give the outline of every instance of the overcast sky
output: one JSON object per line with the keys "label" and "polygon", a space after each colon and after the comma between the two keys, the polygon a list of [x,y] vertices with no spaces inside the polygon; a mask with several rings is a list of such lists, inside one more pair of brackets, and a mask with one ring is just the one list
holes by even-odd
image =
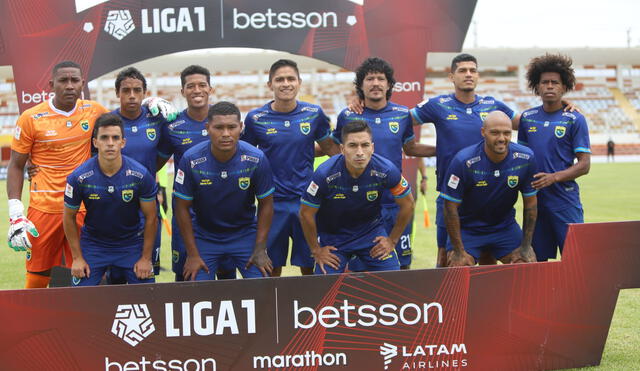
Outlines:
{"label": "overcast sky", "polygon": [[474,20],[477,26],[477,47],[627,47],[627,29],[631,29],[631,47],[640,47],[640,1],[632,0],[607,0],[603,1],[585,0],[535,0],[531,1],[509,0],[478,0],[469,30],[463,48],[472,48],[476,46],[474,34]]}

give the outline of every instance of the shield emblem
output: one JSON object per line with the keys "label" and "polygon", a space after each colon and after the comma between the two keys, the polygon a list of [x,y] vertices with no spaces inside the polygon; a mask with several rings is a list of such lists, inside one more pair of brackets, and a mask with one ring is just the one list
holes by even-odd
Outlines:
{"label": "shield emblem", "polygon": [[484,121],[488,115],[490,113],[486,112],[480,112],[480,117],[482,121]]}
{"label": "shield emblem", "polygon": [[308,135],[310,133],[311,125],[311,124],[306,122],[300,124],[300,130],[304,135]]}
{"label": "shield emblem", "polygon": [[398,133],[399,129],[399,123],[397,122],[389,122],[389,128],[392,133]]}
{"label": "shield emblem", "polygon": [[27,248],[26,251],[26,259],[27,261],[31,260],[32,255],[31,248]]}
{"label": "shield emblem", "polygon": [[115,189],[114,188],[113,186],[108,186],[107,190],[109,193],[113,193]]}
{"label": "shield emblem", "polygon": [[370,201],[375,201],[378,197],[378,191],[367,191],[366,196],[367,200]]}
{"label": "shield emblem", "polygon": [[238,180],[239,185],[240,189],[245,190],[246,190],[249,188],[250,184],[250,178],[248,177],[240,177]]}
{"label": "shield emblem", "polygon": [[154,141],[156,138],[156,132],[155,128],[148,128],[147,130],[146,128],[146,133],[147,137],[150,141]]}
{"label": "shield emblem", "polygon": [[554,132],[554,133],[557,138],[563,138],[566,132],[566,127],[562,126],[556,126]]}
{"label": "shield emblem", "polygon": [[514,188],[518,185],[519,179],[519,177],[517,176],[508,176],[507,181],[508,185],[510,188]]}
{"label": "shield emblem", "polygon": [[76,286],[79,284],[80,284],[81,279],[74,276],[72,276],[72,283],[75,287]]}
{"label": "shield emblem", "polygon": [[123,190],[122,193],[122,199],[126,202],[130,202],[133,198],[133,190],[129,189],[127,190]]}
{"label": "shield emblem", "polygon": [[179,251],[175,250],[172,250],[172,260],[174,263],[178,263],[180,256],[180,255]]}
{"label": "shield emblem", "polygon": [[85,131],[85,132],[89,130],[89,124],[88,120],[84,120],[82,121],[81,121],[80,125],[83,131]]}

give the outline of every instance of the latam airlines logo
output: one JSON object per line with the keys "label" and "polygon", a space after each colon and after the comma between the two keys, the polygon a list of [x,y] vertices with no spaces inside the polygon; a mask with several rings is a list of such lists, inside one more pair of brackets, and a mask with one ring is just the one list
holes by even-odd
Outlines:
{"label": "latam airlines logo", "polygon": [[393,358],[397,356],[397,346],[384,342],[380,347],[380,355],[383,356],[384,362],[384,369],[387,370]]}
{"label": "latam airlines logo", "polygon": [[126,304],[118,306],[114,321],[112,327],[111,332],[133,347],[137,346],[140,342],[146,338],[155,331],[155,327],[151,318],[147,304]]}

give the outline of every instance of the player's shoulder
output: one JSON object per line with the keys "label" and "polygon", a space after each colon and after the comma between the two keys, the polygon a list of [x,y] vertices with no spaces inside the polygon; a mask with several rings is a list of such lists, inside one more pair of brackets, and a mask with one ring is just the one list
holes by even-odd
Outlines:
{"label": "player's shoulder", "polygon": [[426,98],[416,106],[419,108],[422,107],[426,105],[443,104],[451,102],[455,102],[455,100],[452,94],[444,94],[433,97],[427,98]]}
{"label": "player's shoulder", "polygon": [[206,154],[209,150],[210,142],[211,144],[210,140],[205,140],[201,142],[196,144],[190,148],[183,154],[183,158],[188,158],[190,159],[195,157],[199,157],[204,153]]}
{"label": "player's shoulder", "polygon": [[479,143],[475,144],[463,148],[454,155],[453,160],[454,161],[464,162],[469,168],[474,164],[481,161],[484,143],[483,141]]}
{"label": "player's shoulder", "polygon": [[125,167],[125,176],[134,176],[140,178],[142,178],[144,174],[149,172],[143,165],[134,159],[126,155],[122,155],[123,161],[123,167]]}
{"label": "player's shoulder", "polygon": [[521,117],[524,118],[529,118],[533,116],[537,115],[544,111],[542,110],[542,106],[535,106],[537,107],[532,107],[527,109],[522,112]]}
{"label": "player's shoulder", "polygon": [[73,179],[77,179],[80,183],[84,179],[88,178],[93,175],[96,171],[96,166],[98,166],[97,161],[98,156],[94,156],[89,159],[81,164],[75,169],[70,173],[69,178]]}
{"label": "player's shoulder", "polygon": [[586,117],[581,113],[576,110],[572,112],[567,111],[563,111],[561,112],[561,116],[566,119],[569,119],[575,122],[581,121],[586,122]]}
{"label": "player's shoulder", "polygon": [[478,104],[485,105],[494,105],[498,103],[502,103],[502,102],[492,96],[486,95],[488,96],[482,96],[478,95],[477,98],[477,100]]}
{"label": "player's shoulder", "polygon": [[54,112],[50,107],[48,101],[45,101],[27,109],[20,115],[20,119],[23,120],[27,119],[28,120],[34,120],[43,119],[53,114]]}
{"label": "player's shoulder", "polygon": [[77,103],[77,106],[80,111],[93,111],[97,113],[106,113],[110,111],[107,109],[101,104],[95,101],[79,99]]}
{"label": "player's shoulder", "polygon": [[520,159],[527,160],[531,159],[534,155],[534,154],[533,150],[528,147],[518,143],[512,142],[509,143],[511,157],[514,159]]}
{"label": "player's shoulder", "polygon": [[388,111],[397,112],[407,114],[409,113],[409,110],[406,106],[389,101],[386,107],[387,112]]}
{"label": "player's shoulder", "polygon": [[[316,168],[315,173],[321,176],[328,176],[334,174],[338,172],[342,173],[342,164],[344,164],[344,156],[341,154],[337,154],[332,156],[328,159],[322,163]],[[332,177],[332,180],[336,178],[337,177]]]}
{"label": "player's shoulder", "polygon": [[374,153],[373,154],[370,161],[370,167],[377,170],[382,171],[388,171],[394,169],[396,169],[396,167],[391,161],[384,157],[378,154]]}
{"label": "player's shoulder", "polygon": [[[260,149],[254,146],[249,143],[242,140],[239,140],[237,146],[238,144],[238,151],[242,158],[242,155],[249,156],[253,156],[254,158],[261,159],[265,157],[264,152]],[[256,162],[260,162],[258,161],[253,161]],[[246,160],[241,160],[244,161]]]}
{"label": "player's shoulder", "polygon": [[271,105],[273,101],[269,101],[269,102],[260,107],[255,108],[251,110],[247,113],[246,118],[255,121],[259,121],[260,118],[269,114],[272,112],[271,107]]}
{"label": "player's shoulder", "polygon": [[296,110],[302,112],[309,112],[313,113],[322,112],[322,108],[318,105],[312,103],[301,101],[297,101],[297,106]]}

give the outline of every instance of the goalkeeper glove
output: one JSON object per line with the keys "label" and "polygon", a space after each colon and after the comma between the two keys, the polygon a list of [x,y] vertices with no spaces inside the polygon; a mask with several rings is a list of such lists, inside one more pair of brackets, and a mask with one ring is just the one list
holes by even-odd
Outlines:
{"label": "goalkeeper glove", "polygon": [[15,251],[25,251],[31,248],[32,245],[27,234],[28,233],[37,238],[39,234],[33,223],[24,216],[24,207],[21,201],[17,199],[8,200],[9,207],[10,225],[8,233],[8,245]]}
{"label": "goalkeeper glove", "polygon": [[169,122],[173,121],[178,117],[178,112],[174,106],[168,101],[158,97],[151,97],[143,100],[142,105],[147,106],[152,115],[156,117],[159,113]]}

